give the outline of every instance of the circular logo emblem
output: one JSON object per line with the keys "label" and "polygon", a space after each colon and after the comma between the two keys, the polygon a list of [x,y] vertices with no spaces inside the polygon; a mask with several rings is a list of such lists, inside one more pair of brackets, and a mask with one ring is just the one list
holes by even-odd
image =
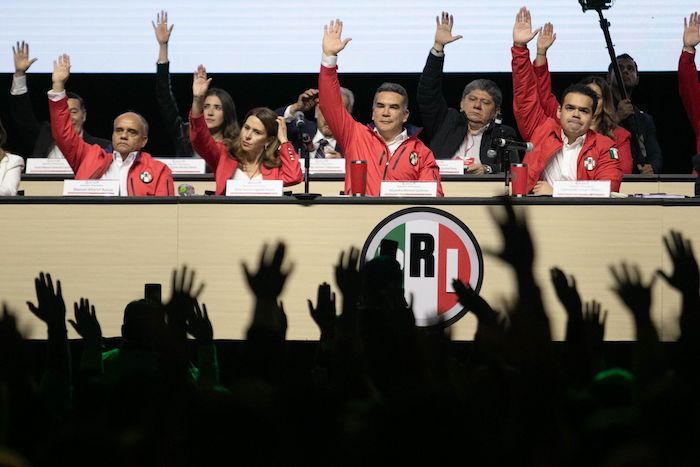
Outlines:
{"label": "circular logo emblem", "polygon": [[479,292],[483,278],[483,259],[481,250],[473,234],[464,223],[451,214],[435,208],[421,207],[401,210],[386,218],[377,225],[367,239],[362,250],[362,259],[363,263],[379,255],[380,247],[383,240],[391,240],[397,243],[396,259],[399,263],[403,272],[403,283],[407,302],[413,295],[413,311],[417,326],[429,326],[441,322],[451,324],[461,318],[465,312],[464,308],[459,304],[457,296],[452,286],[453,279],[457,278]]}
{"label": "circular logo emblem", "polygon": [[145,183],[147,184],[151,182],[153,178],[151,174],[147,171],[145,171],[140,174],[140,180]]}

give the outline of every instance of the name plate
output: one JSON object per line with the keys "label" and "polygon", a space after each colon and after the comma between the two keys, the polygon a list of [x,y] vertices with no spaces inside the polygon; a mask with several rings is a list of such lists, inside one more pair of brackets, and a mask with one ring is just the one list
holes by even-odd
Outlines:
{"label": "name plate", "polygon": [[609,198],[611,194],[611,184],[610,180],[602,180],[598,181],[590,180],[583,180],[581,181],[555,181],[553,187],[553,197],[573,197],[596,198]]}
{"label": "name plate", "polygon": [[283,184],[282,180],[228,180],[226,187],[226,196],[267,196],[274,197],[283,195]]}
{"label": "name plate", "polygon": [[464,175],[464,161],[459,159],[455,160],[454,159],[450,160],[445,159],[441,160],[436,160],[441,175]]}
{"label": "name plate", "polygon": [[204,174],[206,170],[206,164],[204,160],[200,158],[155,158],[167,165],[171,170],[174,175],[200,174]]}
{"label": "name plate", "polygon": [[114,196],[119,196],[119,180],[64,180],[63,191],[63,196],[101,196],[105,197]]}
{"label": "name plate", "polygon": [[52,159],[42,158],[27,158],[26,163],[25,174],[49,174],[72,175],[73,172],[66,159],[60,158]]}
{"label": "name plate", "polygon": [[[345,159],[329,158],[311,158],[309,162],[309,174],[345,174]],[[300,162],[303,173],[305,170],[305,164],[302,158]]]}
{"label": "name plate", "polygon": [[437,197],[437,182],[431,181],[392,181],[390,182],[382,182],[380,189],[380,196],[385,197]]}

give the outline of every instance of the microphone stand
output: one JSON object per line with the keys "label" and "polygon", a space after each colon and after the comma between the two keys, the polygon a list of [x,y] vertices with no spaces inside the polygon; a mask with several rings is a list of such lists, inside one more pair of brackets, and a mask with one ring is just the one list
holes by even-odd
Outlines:
{"label": "microphone stand", "polygon": [[[604,34],[607,49],[609,53],[613,71],[616,78],[617,86],[622,100],[628,99],[629,95],[624,84],[610,33],[610,23],[603,15],[602,11],[603,7],[600,5],[592,9],[598,12],[600,26]],[[635,165],[645,164],[646,160],[645,156],[640,145],[639,137],[638,124],[636,112],[633,111],[631,122],[632,132],[631,144],[634,150],[632,151]],[[586,12],[587,8],[582,5],[583,11]]]}
{"label": "microphone stand", "polygon": [[510,152],[506,150],[507,149],[496,144],[495,143],[498,138],[503,138],[502,121],[502,117],[499,113],[494,120],[494,129],[492,134],[491,147],[491,151],[495,146],[495,149],[500,166],[504,173],[505,177],[504,181],[505,183],[504,188],[505,192],[505,196],[509,196],[510,174]]}
{"label": "microphone stand", "polygon": [[300,136],[300,144],[298,150],[298,154],[300,158],[303,158],[304,162],[304,193],[294,193],[293,195],[296,199],[305,200],[312,200],[322,195],[319,193],[310,193],[309,191],[310,153],[309,148],[311,148],[313,144],[311,139],[306,129],[306,125],[304,120],[300,119],[296,123]]}

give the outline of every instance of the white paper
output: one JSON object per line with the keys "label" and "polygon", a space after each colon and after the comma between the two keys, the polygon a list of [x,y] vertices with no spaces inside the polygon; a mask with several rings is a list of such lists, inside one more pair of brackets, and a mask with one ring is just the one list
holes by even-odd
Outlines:
{"label": "white paper", "polygon": [[389,182],[385,181],[381,183],[380,196],[385,197],[437,197],[437,182],[431,181],[393,181]]}
{"label": "white paper", "polygon": [[[329,158],[311,158],[309,162],[309,174],[345,174],[345,159]],[[305,170],[305,163],[304,159],[300,159],[301,168],[303,173]]]}
{"label": "white paper", "polygon": [[115,196],[119,196],[119,180],[64,180],[63,191],[63,196],[102,196],[106,197]]}
{"label": "white paper", "polygon": [[581,180],[579,181],[555,181],[553,187],[553,197],[576,197],[599,198],[609,198],[611,194],[611,180]]}
{"label": "white paper", "polygon": [[174,175],[203,174],[206,172],[206,164],[204,160],[200,158],[155,158],[167,165],[171,170]]}
{"label": "white paper", "polygon": [[27,158],[26,163],[25,174],[34,174],[51,175],[55,174],[64,175],[72,175],[73,172],[66,159],[60,158],[50,159],[46,158]]}
{"label": "white paper", "polygon": [[464,162],[460,159],[443,159],[441,160],[436,160],[441,175],[464,175]]}
{"label": "white paper", "polygon": [[226,196],[282,196],[283,192],[283,184],[282,180],[228,180],[226,187]]}

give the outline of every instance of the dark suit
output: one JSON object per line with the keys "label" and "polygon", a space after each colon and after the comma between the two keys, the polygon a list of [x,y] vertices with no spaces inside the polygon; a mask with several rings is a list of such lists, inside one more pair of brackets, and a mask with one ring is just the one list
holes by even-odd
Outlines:
{"label": "dark suit", "polygon": [[[420,78],[417,90],[417,100],[425,130],[430,138],[430,148],[433,152],[436,159],[452,159],[466,137],[468,130],[468,121],[466,115],[458,109],[449,107],[442,93],[442,85],[444,57],[439,57],[429,52],[423,72]],[[490,166],[493,173],[502,171],[500,162],[493,151],[489,152],[493,136],[508,139],[516,139],[515,129],[505,125],[500,126],[500,135],[493,135],[495,126],[492,122],[483,134],[479,155],[482,164]],[[518,152],[512,151],[510,155],[510,162],[519,162]]]}
{"label": "dark suit", "polygon": [[171,87],[169,68],[169,63],[157,63],[156,84],[156,97],[163,124],[175,151],[175,155],[179,157],[183,156],[189,157],[194,155],[194,151],[190,142],[189,135],[189,123],[181,118]]}
{"label": "dark suit", "polygon": [[[56,146],[52,136],[50,123],[46,121],[40,123],[34,114],[29,92],[18,95],[10,95],[9,104],[9,112],[11,117],[15,122],[25,150],[31,148],[30,153],[31,157],[47,157],[50,151]],[[89,144],[97,144],[106,150],[112,152],[111,141],[104,139],[95,137],[83,131],[83,140]]]}

